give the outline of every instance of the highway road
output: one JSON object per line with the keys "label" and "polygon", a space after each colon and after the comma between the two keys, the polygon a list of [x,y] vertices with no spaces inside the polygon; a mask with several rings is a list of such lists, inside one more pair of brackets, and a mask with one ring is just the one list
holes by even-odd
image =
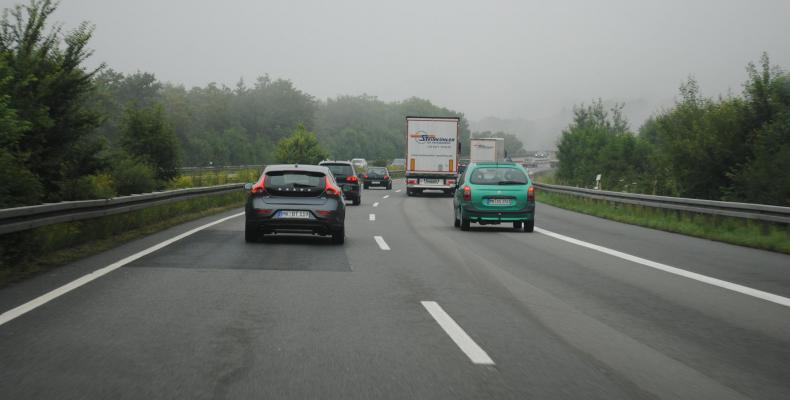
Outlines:
{"label": "highway road", "polygon": [[[401,180],[392,191],[366,190],[361,207],[348,206],[346,244],[339,247],[320,237],[275,236],[255,244],[244,243],[241,209],[181,225],[0,290],[0,362],[0,399],[280,399],[406,399],[790,399],[790,256],[724,244],[612,222],[539,204],[535,233],[514,232],[506,227],[473,227],[471,233],[453,229],[451,199],[436,196],[407,197]],[[177,236],[180,240],[150,249]]]}

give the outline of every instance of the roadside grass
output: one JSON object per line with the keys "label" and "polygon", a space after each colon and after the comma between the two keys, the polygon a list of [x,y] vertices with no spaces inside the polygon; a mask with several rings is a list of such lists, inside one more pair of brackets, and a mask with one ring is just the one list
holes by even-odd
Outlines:
{"label": "roadside grass", "polygon": [[232,183],[240,183],[255,182],[260,178],[261,170],[256,168],[234,169],[210,168],[183,171],[174,181],[167,185],[167,189],[177,189],[208,186],[214,186]]}
{"label": "roadside grass", "polygon": [[160,231],[178,224],[242,206],[246,194],[240,190],[236,192],[194,198],[160,205],[140,210],[98,218],[51,225],[0,236],[0,287],[85,257],[99,253],[135,239]]}
{"label": "roadside grass", "polygon": [[739,218],[693,213],[605,201],[564,194],[542,191],[538,190],[537,201],[550,205],[616,221],[733,244],[790,254],[790,228],[786,225],[769,223]]}

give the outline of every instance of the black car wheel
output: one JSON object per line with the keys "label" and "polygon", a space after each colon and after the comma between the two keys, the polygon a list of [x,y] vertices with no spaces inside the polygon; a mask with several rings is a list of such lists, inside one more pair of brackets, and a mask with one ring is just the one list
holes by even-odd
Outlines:
{"label": "black car wheel", "polygon": [[516,230],[521,230],[523,226],[523,222],[521,221],[514,221],[513,224],[513,228]]}
{"label": "black car wheel", "polygon": [[255,225],[250,224],[246,224],[245,227],[245,241],[249,243],[253,243],[259,241],[260,239],[260,234]]}
{"label": "black car wheel", "polygon": [[392,190],[392,185],[391,183],[387,185],[386,189],[388,190]]}
{"label": "black car wheel", "polygon": [[361,203],[361,196],[358,196],[352,200],[352,204],[355,205],[360,205]]}
{"label": "black car wheel", "polygon": [[363,189],[369,189],[370,186],[368,184],[364,184],[366,185],[363,185]]}
{"label": "black car wheel", "polygon": [[454,212],[454,226],[455,228],[459,228],[461,225],[461,223],[457,216],[457,212],[458,211]]}
{"label": "black car wheel", "polygon": [[461,221],[460,226],[462,231],[469,231],[470,229],[471,221],[468,219],[462,217],[464,216],[461,216]]}
{"label": "black car wheel", "polygon": [[345,231],[344,227],[332,233],[332,239],[333,243],[338,244],[343,244],[345,240]]}
{"label": "black car wheel", "polygon": [[527,232],[533,232],[534,230],[534,219],[528,221],[526,221],[524,225],[524,231]]}

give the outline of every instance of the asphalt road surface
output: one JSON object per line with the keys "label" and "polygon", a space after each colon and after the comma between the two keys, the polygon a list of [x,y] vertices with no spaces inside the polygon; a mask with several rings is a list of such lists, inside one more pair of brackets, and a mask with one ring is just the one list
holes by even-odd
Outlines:
{"label": "asphalt road surface", "polygon": [[[789,399],[790,391],[790,257],[617,223],[538,204],[536,233],[515,232],[507,226],[474,227],[470,233],[453,228],[451,199],[437,196],[407,197],[401,180],[392,191],[367,190],[360,207],[348,206],[346,245],[334,246],[328,238],[279,235],[255,244],[244,243],[241,209],[179,226],[0,290],[0,359],[0,399],[372,399],[376,398],[463,399]],[[157,249],[150,248],[186,232],[182,238]],[[227,216],[225,222],[204,226]]]}

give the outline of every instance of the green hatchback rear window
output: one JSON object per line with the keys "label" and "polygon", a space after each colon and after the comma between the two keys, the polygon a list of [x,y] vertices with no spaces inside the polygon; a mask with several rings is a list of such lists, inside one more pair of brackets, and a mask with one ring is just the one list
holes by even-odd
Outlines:
{"label": "green hatchback rear window", "polygon": [[474,184],[491,185],[506,185],[510,184],[515,185],[522,185],[528,183],[528,179],[525,173],[516,168],[508,167],[482,167],[474,170],[470,176],[470,182]]}

